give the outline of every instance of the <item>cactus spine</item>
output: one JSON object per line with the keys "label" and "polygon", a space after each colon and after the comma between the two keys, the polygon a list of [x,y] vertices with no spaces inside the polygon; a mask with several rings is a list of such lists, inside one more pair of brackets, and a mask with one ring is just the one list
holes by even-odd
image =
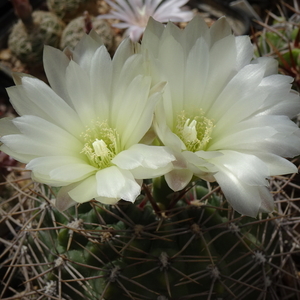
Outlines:
{"label": "cactus spine", "polygon": [[[235,214],[215,191],[211,191],[199,183],[190,190],[180,194],[168,193],[163,180],[159,182],[155,181],[153,186],[144,184],[144,192],[134,204],[123,201],[113,206],[102,205],[94,201],[73,207],[62,213],[54,208],[55,191],[41,185],[36,185],[35,191],[23,196],[22,207],[18,207],[21,218],[14,221],[19,227],[11,241],[5,245],[6,249],[1,256],[5,260],[5,254],[10,253],[12,267],[6,269],[2,299],[9,292],[5,284],[7,278],[16,283],[19,293],[35,299],[73,299],[77,298],[90,300],[103,299],[107,300],[124,299],[174,300],[181,299],[298,299],[299,295],[299,281],[296,274],[296,267],[292,258],[293,246],[286,242],[291,231],[282,222],[280,216],[262,216],[258,219],[243,217]],[[161,195],[166,194],[167,198],[156,199],[154,194]],[[9,212],[4,219],[9,223]]]}

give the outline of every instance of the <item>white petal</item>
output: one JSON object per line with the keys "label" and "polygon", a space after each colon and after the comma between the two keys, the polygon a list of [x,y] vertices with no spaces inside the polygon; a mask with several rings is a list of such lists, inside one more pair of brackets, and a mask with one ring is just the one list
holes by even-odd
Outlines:
{"label": "white petal", "polygon": [[37,172],[32,172],[31,174],[32,180],[38,182],[49,185],[54,187],[58,187],[67,186],[73,183],[73,181],[69,181],[65,180],[66,181],[52,179],[49,175],[42,174]]}
{"label": "white petal", "polygon": [[117,49],[113,57],[113,68],[114,76],[118,76],[121,72],[126,60],[127,60],[132,54],[133,56],[135,48],[134,45],[129,38],[126,39],[122,41],[122,42]]}
{"label": "white petal", "polygon": [[277,155],[271,153],[267,153],[259,152],[261,153],[254,152],[253,154],[263,161],[268,167],[270,176],[282,175],[294,173],[297,173],[297,167],[289,161]]}
{"label": "white petal", "polygon": [[[22,80],[22,86],[16,86],[19,90],[20,96],[18,102],[23,100],[23,94],[25,97],[26,104],[29,108],[33,107],[41,111],[41,115],[36,115],[47,120],[67,130],[72,133],[79,133],[82,129],[82,125],[75,111],[62,99],[56,94],[53,91],[49,86],[40,80],[35,78],[23,77]],[[27,114],[34,114],[29,110]],[[27,100],[28,98],[30,102]]]}
{"label": "white petal", "polygon": [[97,176],[93,175],[86,179],[81,182],[68,192],[70,197],[75,201],[79,203],[83,203],[89,201],[98,196],[97,189],[97,182],[96,177]]}
{"label": "white petal", "polygon": [[258,188],[259,194],[261,198],[262,201],[259,210],[259,212],[268,213],[272,212],[274,209],[274,201],[272,196],[269,190],[265,188]]}
{"label": "white petal", "polygon": [[166,36],[168,36],[172,35],[174,39],[180,43],[181,44],[183,44],[183,30],[182,30],[172,22],[168,22],[163,33],[161,37],[161,41],[163,41],[164,40]]}
{"label": "white petal", "polygon": [[[263,115],[261,116],[254,117],[240,123],[230,130],[225,128],[223,133],[219,132],[216,136],[214,130],[211,144],[209,146],[209,150],[216,150],[215,145],[219,144],[218,150],[221,146],[218,140],[219,138],[221,144],[223,139],[223,147],[229,149],[255,151],[259,149],[259,151],[270,152],[285,157],[293,157],[299,154],[300,144],[300,131],[296,124],[291,121],[287,116],[277,116]],[[232,137],[240,135],[239,140],[234,141]],[[214,144],[213,140],[216,140],[216,144]],[[252,133],[250,136],[247,132]],[[275,134],[271,132],[275,130]],[[227,142],[224,141],[228,138]],[[244,138],[242,132],[244,132]]]}
{"label": "white petal", "polygon": [[[209,29],[206,23],[202,17],[196,15],[187,25],[184,31],[183,32],[185,43],[184,43],[186,47],[187,50],[192,49],[193,46],[200,37],[205,40],[206,44],[210,46],[210,40]],[[200,59],[202,55],[198,58]]]}
{"label": "white petal", "polygon": [[122,170],[115,166],[112,166],[99,171],[96,173],[97,185],[97,192],[99,197],[113,198],[117,199],[117,198],[132,202],[134,202],[137,197],[140,193],[141,189],[138,183],[134,179],[132,175],[129,171]]}
{"label": "white petal", "polygon": [[97,49],[103,45],[103,41],[101,37],[96,31],[96,30],[92,29],[89,33],[88,36],[94,41],[95,49]]}
{"label": "white petal", "polygon": [[153,169],[157,169],[165,166],[171,162],[175,160],[175,158],[172,153],[167,147],[157,146],[151,146],[140,144],[136,144],[128,149],[123,151],[113,158],[112,163],[116,164],[120,168],[128,170],[134,169],[138,167],[141,167]]}
{"label": "white petal", "polygon": [[1,139],[2,142],[13,151],[25,154],[40,156],[65,155],[83,156],[80,153],[82,149],[82,145],[76,138],[57,126],[35,116],[22,116],[13,120],[13,122],[22,134],[5,135]]}
{"label": "white petal", "polygon": [[193,113],[196,107],[202,108],[202,102],[206,100],[203,96],[206,86],[208,78],[209,66],[209,46],[203,38],[199,38],[189,52],[186,63],[185,70],[185,87],[184,95],[185,94],[184,100],[186,104],[185,110],[189,113]]}
{"label": "white petal", "polygon": [[[185,65],[184,60],[184,54],[183,49],[181,45],[171,34],[167,35],[167,28],[162,37],[162,41],[159,47],[160,50],[158,58],[161,64],[162,69],[164,73],[162,75],[162,79],[167,78],[168,85],[171,89],[173,108],[175,112],[180,113],[184,108],[184,103],[183,86],[184,82],[183,78]],[[172,49],[172,55],[170,55],[170,49]]]}
{"label": "white petal", "polygon": [[98,34],[96,34],[94,30],[92,30],[89,35],[84,35],[78,43],[75,48],[73,52],[73,58],[76,63],[84,70],[88,73],[91,67],[92,58],[94,54],[99,47],[103,45],[103,44],[102,40]]}
{"label": "white petal", "polygon": [[154,178],[165,175],[165,174],[169,172],[174,168],[172,164],[170,163],[162,167],[155,169],[142,167],[138,167],[134,169],[130,170],[133,176],[137,181],[140,180]]}
{"label": "white petal", "polygon": [[226,135],[220,136],[216,136],[216,138],[213,138],[211,143],[209,146],[210,151],[216,150],[227,149],[247,149],[250,147],[252,148],[253,144],[263,141],[273,136],[277,133],[275,129],[271,127],[259,127],[257,128],[250,128],[233,133],[229,133]]}
{"label": "white petal", "polygon": [[[276,95],[273,94],[268,96],[265,101],[266,105],[268,101],[268,100],[272,98],[273,99],[272,104],[268,105],[265,106],[262,112],[258,112],[257,116],[258,115],[266,114],[281,115],[286,115],[290,118],[292,119],[293,118],[297,115],[300,110],[300,102],[299,95],[295,94],[294,91],[287,93],[285,91],[279,90],[281,91],[277,91]],[[276,99],[280,100],[278,101],[273,101]]]}
{"label": "white petal", "polygon": [[15,84],[15,85],[19,86],[17,85],[22,85],[22,82],[23,78],[32,78],[36,79],[35,77],[29,74],[16,72],[12,72],[12,77]]}
{"label": "white petal", "polygon": [[90,71],[90,76],[92,93],[92,97],[94,101],[95,106],[95,110],[97,113],[97,117],[101,120],[107,120],[109,115],[109,102],[111,95],[112,71],[112,63],[109,54],[104,46],[101,46],[95,53],[93,57]]}
{"label": "white petal", "polygon": [[193,172],[191,170],[187,169],[175,169],[165,175],[165,179],[168,184],[169,187],[174,191],[179,191],[186,187],[191,180],[193,176]]}
{"label": "white petal", "polygon": [[149,99],[150,85],[151,82],[149,77],[137,76],[123,92],[123,95],[117,94],[114,98],[113,106],[111,112],[111,123],[121,135],[121,142],[125,149],[133,144],[138,143],[149,129],[152,123],[154,107],[156,102]]}
{"label": "white petal", "polygon": [[[210,51],[209,64],[209,70],[207,83],[205,93],[204,95],[205,99],[209,99],[209,101],[204,101],[202,107],[203,111],[206,112],[208,111],[211,105],[221,92],[231,79],[236,73],[235,65],[236,63],[236,51],[234,39],[234,36],[230,35],[217,41],[213,46]],[[220,53],[220,48],[222,50]],[[226,57],[226,59],[223,58]]]}
{"label": "white petal", "polygon": [[[215,172],[217,171],[216,167],[205,159],[202,158],[199,154],[200,153],[195,153],[188,151],[183,151],[182,154],[186,161],[188,166],[187,166],[196,176],[200,177],[205,176],[209,173]],[[214,157],[220,157],[219,153],[213,156]]]}
{"label": "white petal", "polygon": [[[252,148],[253,148],[251,140],[255,140],[258,143],[263,143],[267,145],[270,138],[274,138],[278,134],[285,135],[286,137],[290,137],[300,130],[298,128],[287,116],[265,115],[260,115],[250,118],[246,119],[245,121],[231,124],[227,120],[227,126],[222,127],[218,122],[212,133],[212,139],[210,144],[209,149],[213,149],[215,146],[214,140],[217,143],[215,144],[222,143],[221,139],[226,140],[227,138],[232,139],[231,136],[242,134],[244,132],[244,137],[240,136],[238,140],[232,142],[237,150],[240,144],[242,147],[246,144]],[[248,137],[249,139],[249,143],[247,143]],[[256,143],[254,147],[258,147]],[[227,143],[227,148],[229,145]]]}
{"label": "white petal", "polygon": [[207,151],[199,150],[201,151],[196,151],[195,154],[199,157],[207,160],[211,159],[215,157],[221,156],[224,155],[220,152],[216,151]]}
{"label": "white petal", "polygon": [[258,88],[264,74],[264,67],[260,65],[247,65],[234,76],[228,83],[224,89],[217,97],[207,114],[209,117],[215,120],[219,127],[223,127],[226,121],[231,122],[236,120],[236,122],[252,114],[260,107],[267,94]]}
{"label": "white petal", "polygon": [[[132,145],[141,141],[144,137],[151,127],[152,122],[153,118],[154,107],[157,100],[160,96],[157,94],[152,96],[148,99],[148,102],[144,109],[140,112],[140,115],[138,120],[133,120],[132,118],[131,122],[128,121],[126,128],[127,129],[123,131],[124,137],[124,141],[126,141],[125,148],[125,149],[130,147]],[[135,123],[136,127],[133,127]],[[132,130],[130,133],[130,129]],[[138,113],[135,114],[138,115]]]}
{"label": "white petal", "polygon": [[[299,155],[300,143],[300,131],[299,129],[296,131],[292,132],[289,134],[283,133],[279,133],[275,135],[275,136],[268,139],[267,139],[265,143],[260,143],[257,145],[257,149],[262,149],[266,151],[267,152],[273,153],[283,157],[287,157],[292,158]],[[292,127],[289,128],[292,130]]]}
{"label": "white petal", "polygon": [[79,158],[67,156],[50,156],[46,157],[42,157],[36,158],[29,162],[26,167],[34,172],[37,172],[41,174],[48,175],[52,179],[59,181],[60,180],[63,182],[67,181],[69,182],[82,180],[89,176],[93,173],[96,173],[97,169]]}
{"label": "white petal", "polygon": [[[276,88],[274,89],[288,88],[288,90],[290,90],[292,82],[294,81],[293,77],[279,74],[271,74],[270,76],[264,77],[260,85],[263,86],[271,86]],[[258,61],[258,63],[253,65],[256,65],[260,64],[265,66],[266,65],[262,62],[265,62],[265,60],[261,61]],[[274,60],[272,58],[268,58],[272,61]]]}
{"label": "white petal", "polygon": [[112,161],[115,164],[120,168],[130,170],[133,175],[135,179],[141,179],[154,178],[165,174],[174,168],[171,162],[175,160],[175,158],[171,151],[168,148],[159,146],[149,146],[141,144],[136,144],[127,150],[123,151],[116,156]]}
{"label": "white petal", "polygon": [[236,68],[238,70],[242,69],[245,65],[249,64],[251,60],[253,57],[254,48],[252,44],[249,36],[237,36],[235,39],[236,47],[237,51],[237,55]]}
{"label": "white petal", "polygon": [[128,35],[133,42],[138,42],[140,39],[144,31],[144,28],[142,27],[134,26],[130,26],[130,27],[125,33],[127,37]]}
{"label": "white petal", "polygon": [[69,196],[69,191],[74,188],[75,184],[72,184],[61,188],[59,191],[55,200],[55,207],[61,212],[71,207],[77,203]]}
{"label": "white petal", "polygon": [[119,200],[121,200],[120,198],[116,198],[102,197],[95,197],[95,200],[100,202],[104,204],[112,205],[116,204]]}
{"label": "white petal", "polygon": [[15,86],[14,86],[7,88],[7,92],[10,98],[10,101],[12,105],[16,111],[20,116],[25,115],[32,115],[39,116],[45,119],[49,120],[49,115],[45,112],[29,98],[27,96],[24,91],[23,87],[19,85]]}
{"label": "white petal", "polygon": [[226,198],[235,210],[242,214],[247,215],[252,217],[256,217],[261,208],[266,208],[269,212],[272,209],[267,209],[272,207],[273,199],[271,195],[264,186],[251,186],[241,181],[231,172],[227,168],[222,168],[219,172],[214,175],[222,190]]}
{"label": "white petal", "polygon": [[164,25],[159,22],[156,21],[152,18],[150,18],[148,22],[147,26],[144,32],[142,40],[143,49],[148,49],[156,58],[158,55],[159,48],[158,46],[160,42],[160,37],[162,34],[164,30]]}
{"label": "white petal", "polygon": [[163,144],[176,151],[178,151],[186,149],[186,147],[179,137],[175,134],[172,132],[171,128],[167,126],[166,121],[166,115],[164,107],[163,108],[162,103],[158,103],[158,104],[155,111],[155,116],[153,122],[153,126],[156,133],[158,137],[162,142]]}
{"label": "white petal", "polygon": [[232,35],[232,30],[228,22],[227,22],[225,17],[222,17],[212,24],[209,30],[210,32],[211,42],[211,46],[213,46],[220,40],[231,35]]}
{"label": "white petal", "polygon": [[[143,73],[144,58],[140,55],[135,54],[131,56],[125,61],[120,66],[120,62],[117,66],[115,61],[113,61],[113,86],[112,90],[113,100],[112,106],[115,106],[119,104],[122,105],[122,99],[128,88],[137,77],[145,76],[146,75],[141,73]],[[118,72],[115,71],[117,67]]]}
{"label": "white petal", "polygon": [[9,118],[4,118],[0,119],[0,136],[8,135],[13,134],[19,134],[20,132],[18,128],[17,128],[13,122],[13,120]]}
{"label": "white petal", "polygon": [[225,150],[220,151],[224,156],[218,156],[208,161],[215,165],[223,173],[226,169],[226,173],[238,180],[250,186],[266,186],[267,184],[266,178],[270,176],[269,170],[265,163],[253,154],[248,154],[235,151]]}
{"label": "white petal", "polygon": [[223,151],[224,155],[211,160],[219,170],[214,176],[221,188],[226,198],[235,210],[242,214],[255,217],[259,211],[266,210],[270,211],[273,207],[273,200],[271,194],[268,192],[266,187],[269,183],[264,179],[269,175],[269,170],[264,162],[255,156],[247,154],[228,151]]}
{"label": "white petal", "polygon": [[251,60],[251,64],[263,64],[265,68],[265,72],[264,76],[266,77],[271,75],[279,73],[278,72],[278,61],[273,58],[267,57],[260,57],[256,59],[252,61]]}
{"label": "white petal", "polygon": [[35,115],[53,123],[75,134],[82,130],[82,125],[75,111],[62,99],[56,94],[55,94],[51,88],[39,79],[24,76],[22,79],[22,85],[18,85],[9,89],[8,91],[13,105],[20,115]]}
{"label": "white petal", "polygon": [[95,120],[96,116],[94,106],[94,102],[92,97],[91,88],[90,82],[88,74],[73,61],[71,61],[66,71],[66,75],[67,79],[66,83],[68,92],[74,108],[79,116],[83,124],[89,124],[90,120]]}
{"label": "white petal", "polygon": [[70,104],[70,99],[65,85],[66,79],[66,69],[70,61],[68,57],[61,51],[53,47],[45,45],[44,47],[43,62],[44,67],[47,78],[52,89],[63,99]]}
{"label": "white petal", "polygon": [[292,81],[290,77],[281,75],[272,75],[263,79],[260,86],[270,92],[256,114],[260,115],[273,114],[281,115],[280,114],[286,115],[292,118],[299,112],[300,108],[299,94],[295,91],[291,89],[291,83]]}
{"label": "white petal", "polygon": [[[27,163],[32,159],[36,157],[35,155],[31,155],[20,153],[17,151],[19,150],[15,151],[12,150],[4,144],[3,143],[0,147],[0,151],[2,151],[16,160],[23,163]],[[0,140],[1,142],[1,137]]]}

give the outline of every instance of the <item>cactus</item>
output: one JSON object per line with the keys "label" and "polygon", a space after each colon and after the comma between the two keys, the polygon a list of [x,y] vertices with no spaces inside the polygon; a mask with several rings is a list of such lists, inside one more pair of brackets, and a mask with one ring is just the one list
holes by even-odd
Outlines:
{"label": "cactus", "polygon": [[[298,251],[291,237],[296,241],[299,237],[288,224],[293,219],[286,216],[264,216],[254,219],[236,214],[229,208],[225,200],[218,193],[218,188],[212,190],[200,182],[181,193],[170,193],[163,180],[159,178],[154,180],[153,186],[149,183],[143,185],[143,192],[134,204],[123,201],[114,206],[104,205],[94,201],[73,207],[64,212],[57,211],[54,206],[56,190],[43,185],[27,183],[27,187],[18,188],[19,205],[2,217],[2,224],[14,228],[11,240],[4,243],[5,249],[0,256],[5,266],[10,265],[3,270],[2,290],[1,299],[9,299],[13,292],[17,300],[22,294],[22,299],[84,299],[92,300],[101,299],[109,300],[122,299],[176,300],[183,299],[298,299],[300,295],[300,288],[293,256]],[[279,209],[290,208],[293,204],[282,201]]]}
{"label": "cactus", "polygon": [[25,22],[21,19],[15,24],[9,36],[8,45],[14,55],[22,62],[28,65],[33,66],[42,64],[42,60],[44,45],[49,45],[54,47],[58,46],[63,29],[65,26],[61,20],[53,14],[49,12],[39,11],[34,11],[32,14],[32,22]]}
{"label": "cactus", "polygon": [[113,33],[111,28],[109,24],[104,20],[98,19],[94,17],[90,16],[85,12],[85,16],[81,16],[76,18],[69,23],[64,30],[62,36],[60,44],[60,49],[64,49],[67,47],[74,49],[79,40],[83,37],[84,33],[88,33],[93,28],[101,37],[104,44],[108,50],[112,49],[113,45]]}
{"label": "cactus", "polygon": [[194,182],[183,191],[176,193],[170,191],[162,178],[144,182],[142,193],[134,203],[121,201],[116,205],[103,205],[95,201],[74,206],[63,212],[59,212],[55,207],[55,201],[58,189],[30,181],[27,173],[14,170],[6,182],[16,193],[9,193],[6,199],[0,197],[0,299],[5,300],[19,299],[106,300],[126,299],[143,300],[186,300],[190,299],[205,300],[253,300],[295,300],[300,298],[299,263],[300,244],[299,221],[300,210],[297,177],[278,176],[270,179],[270,188],[274,195],[277,210],[272,214],[261,214],[257,219],[241,216],[231,209],[217,186],[202,181]]}
{"label": "cactus", "polygon": [[85,11],[87,11],[92,14],[96,15],[98,14],[98,10],[97,1],[95,0],[47,0],[47,3],[49,10],[58,16],[66,22],[68,22],[80,15]]}
{"label": "cactus", "polygon": [[300,48],[300,43],[299,8],[295,1],[295,6],[293,7],[286,5],[291,11],[293,13],[290,17],[286,17],[283,13],[284,9],[281,10],[281,15],[277,15],[273,13],[269,12],[268,20],[271,24],[257,22],[263,26],[263,30],[257,33],[256,38],[256,56],[272,56],[277,58],[281,72],[284,74],[289,75],[295,78],[294,84],[294,88],[300,91]]}

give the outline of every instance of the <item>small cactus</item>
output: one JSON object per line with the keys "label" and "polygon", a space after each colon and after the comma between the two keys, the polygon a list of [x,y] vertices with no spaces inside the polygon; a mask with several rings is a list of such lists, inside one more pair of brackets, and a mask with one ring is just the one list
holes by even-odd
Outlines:
{"label": "small cactus", "polygon": [[79,16],[85,11],[87,11],[92,14],[96,15],[98,14],[98,10],[97,1],[95,0],[47,0],[47,3],[49,10],[58,16],[66,22],[69,22],[73,19]]}
{"label": "small cactus", "polygon": [[[63,28],[66,26],[60,19],[50,12],[38,11],[31,12],[31,7],[28,1],[15,0],[14,2],[16,14],[20,17],[19,21],[14,25],[8,39],[8,45],[13,54],[23,63],[32,66],[38,65],[42,64],[43,49],[46,44],[54,47],[58,47]],[[21,1],[22,5],[19,5]]]}
{"label": "small cactus", "polygon": [[89,33],[92,28],[96,31],[99,36],[101,37],[104,44],[108,50],[112,49],[114,43],[112,30],[109,24],[104,20],[98,19],[90,15],[86,12],[84,16],[77,17],[68,24],[64,30],[62,36],[60,44],[60,48],[64,50],[67,46],[68,48],[73,49],[83,36],[85,33]]}

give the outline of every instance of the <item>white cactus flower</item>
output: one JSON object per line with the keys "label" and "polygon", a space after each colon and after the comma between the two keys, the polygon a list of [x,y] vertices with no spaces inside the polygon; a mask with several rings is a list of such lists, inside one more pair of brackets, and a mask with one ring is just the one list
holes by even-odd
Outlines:
{"label": "white cactus flower", "polygon": [[112,19],[116,19],[122,21],[119,23],[113,24],[114,27],[122,29],[127,28],[125,32],[125,36],[129,36],[131,40],[138,41],[142,35],[150,17],[154,18],[157,22],[165,23],[169,21],[178,22],[187,22],[191,20],[193,16],[193,12],[189,10],[184,10],[180,8],[188,2],[188,0],[116,0],[116,3],[110,0],[104,0],[114,9],[108,14],[99,16],[99,18]]}
{"label": "white cactus flower", "polygon": [[153,81],[168,81],[163,98],[163,102],[158,103],[155,114],[154,127],[161,142],[172,150],[177,160],[173,163],[176,168],[165,175],[166,181],[174,191],[182,190],[195,176],[211,181],[216,180],[234,209],[245,215],[256,216],[258,212],[270,212],[273,208],[273,199],[268,189],[268,178],[273,175],[278,175],[296,172],[298,168],[282,157],[293,157],[300,154],[300,132],[296,124],[290,120],[300,111],[299,95],[291,89],[292,77],[278,75],[277,62],[271,58],[261,58],[253,60],[253,47],[248,36],[235,37],[225,19],[221,18],[209,29],[202,18],[196,16],[183,31],[170,22],[166,27],[152,19],[147,26],[142,41],[141,51],[146,53],[152,63]]}
{"label": "white cactus flower", "polygon": [[145,145],[139,143],[152,124],[155,103],[160,99],[162,86],[152,87],[152,77],[141,74],[142,56],[132,52],[133,47],[129,39],[124,41],[112,60],[96,33],[93,31],[81,40],[73,52],[64,53],[54,48],[46,47],[44,53],[44,65],[47,77],[52,88],[40,80],[24,74],[15,74],[16,86],[7,89],[13,106],[20,116],[14,119],[1,119],[0,131],[2,144],[0,149],[14,158],[27,164],[27,169],[32,170],[32,176],[36,181],[55,186],[62,186],[56,202],[57,207],[62,210],[76,202],[85,202],[94,198],[100,202],[112,204],[121,199],[133,202],[141,191],[141,179],[159,176],[172,168],[171,161],[175,159],[166,147]]}

